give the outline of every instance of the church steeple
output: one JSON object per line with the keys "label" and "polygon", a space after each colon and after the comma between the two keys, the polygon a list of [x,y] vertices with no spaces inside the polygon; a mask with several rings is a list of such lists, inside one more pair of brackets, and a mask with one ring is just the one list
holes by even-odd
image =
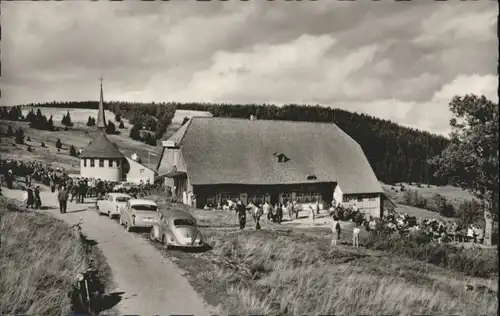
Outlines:
{"label": "church steeple", "polygon": [[100,82],[101,80],[100,89],[100,99],[98,108],[98,112],[96,124],[97,128],[101,129],[105,129],[106,127],[106,123],[103,100],[103,87],[102,83],[103,79],[101,75]]}

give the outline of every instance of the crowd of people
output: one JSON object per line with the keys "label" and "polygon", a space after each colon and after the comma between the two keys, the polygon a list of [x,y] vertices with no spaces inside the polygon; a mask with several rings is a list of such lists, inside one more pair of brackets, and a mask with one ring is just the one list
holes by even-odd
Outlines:
{"label": "crowd of people", "polygon": [[14,182],[21,182],[20,187],[26,191],[25,197],[25,201],[27,208],[39,209],[42,205],[40,194],[40,184],[48,186],[52,193],[56,193],[61,207],[61,213],[64,213],[68,201],[79,203],[84,203],[86,198],[97,197],[101,197],[110,192],[119,192],[126,193],[135,198],[150,195],[153,187],[148,181],[140,183],[136,185],[120,186],[118,182],[100,180],[92,178],[70,177],[64,169],[59,168],[55,168],[45,163],[33,161],[25,161],[0,159],[0,171],[1,179],[5,184],[8,189],[14,189]]}

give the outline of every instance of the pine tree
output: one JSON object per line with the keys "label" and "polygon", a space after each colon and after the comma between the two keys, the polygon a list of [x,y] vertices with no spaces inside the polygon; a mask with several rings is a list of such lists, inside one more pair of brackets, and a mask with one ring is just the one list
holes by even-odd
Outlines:
{"label": "pine tree", "polygon": [[125,127],[123,121],[120,121],[119,128],[120,129],[126,128]]}
{"label": "pine tree", "polygon": [[71,155],[69,156],[77,157],[78,155],[76,150],[74,146],[72,145],[70,148],[69,154]]}
{"label": "pine tree", "polygon": [[56,143],[55,145],[57,149],[61,149],[62,147],[62,143],[60,139],[57,139]]}
{"label": "pine tree", "polygon": [[18,128],[16,131],[15,136],[15,142],[18,144],[24,144],[25,135],[24,134],[24,130],[22,128]]}
{"label": "pine tree", "polygon": [[116,134],[116,128],[114,124],[111,120],[108,120],[108,124],[106,126],[106,133],[109,134]]}
{"label": "pine tree", "polygon": [[9,137],[10,137],[14,136],[14,132],[12,127],[10,124],[7,129],[7,131],[6,135]]}

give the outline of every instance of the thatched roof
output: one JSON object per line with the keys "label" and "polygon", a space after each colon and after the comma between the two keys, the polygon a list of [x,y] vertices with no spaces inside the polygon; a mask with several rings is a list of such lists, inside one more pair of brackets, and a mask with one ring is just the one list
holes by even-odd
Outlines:
{"label": "thatched roof", "polygon": [[[264,185],[333,182],[337,182],[343,193],[379,193],[383,191],[360,145],[333,123],[322,123],[239,119],[214,117],[194,117],[172,136],[179,145],[186,164],[188,177],[193,185],[214,184],[257,184]],[[279,156],[288,158],[279,162]]]}
{"label": "thatched roof", "polygon": [[110,141],[104,133],[99,133],[99,136],[92,141],[81,153],[80,158],[101,158],[116,159],[125,158],[116,145]]}

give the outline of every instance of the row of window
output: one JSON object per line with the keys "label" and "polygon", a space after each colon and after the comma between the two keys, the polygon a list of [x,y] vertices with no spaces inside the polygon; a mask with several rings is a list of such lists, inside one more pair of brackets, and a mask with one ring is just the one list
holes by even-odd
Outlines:
{"label": "row of window", "polygon": [[[319,193],[305,193],[299,192],[295,194],[295,200],[299,203],[314,203],[317,201],[322,202],[322,195]],[[266,201],[270,202],[270,196],[261,194],[262,195],[249,195],[247,198],[247,202],[250,202],[262,204]],[[221,201],[225,202],[226,200],[236,201],[240,199],[240,196],[236,194],[221,194]],[[293,197],[292,193],[281,193],[280,196],[280,201],[283,202],[288,201],[292,201]],[[208,196],[207,199],[207,203],[215,204],[216,196]]]}
{"label": "row of window", "polygon": [[372,196],[358,195],[344,195],[343,198],[343,202],[347,203],[352,201],[363,202],[363,200],[367,199],[368,201],[372,202],[376,201],[376,197]]}
{"label": "row of window", "polygon": [[105,167],[105,161],[107,161],[107,167],[120,167],[120,160],[108,159],[83,159],[83,166],[85,167],[89,166],[90,167],[95,167],[96,161],[97,161],[98,166],[102,168]]}

